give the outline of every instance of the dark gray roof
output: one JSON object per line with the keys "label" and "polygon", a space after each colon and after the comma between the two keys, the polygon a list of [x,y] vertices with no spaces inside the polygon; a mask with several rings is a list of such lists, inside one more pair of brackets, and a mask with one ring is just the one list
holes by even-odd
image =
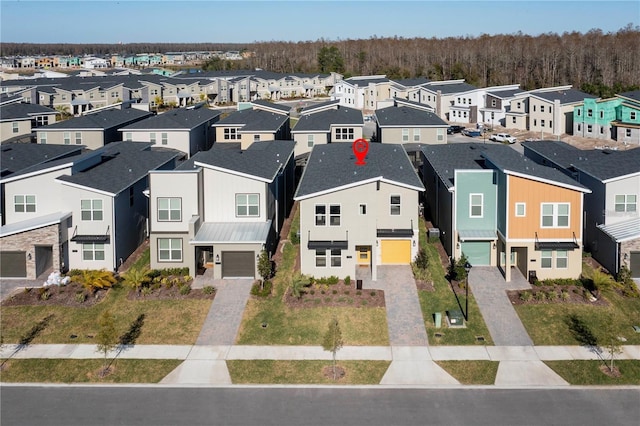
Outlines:
{"label": "dark gray roof", "polygon": [[566,90],[561,90],[545,92],[533,92],[532,96],[538,97],[546,100],[552,102],[559,99],[560,104],[564,104],[582,102],[586,98],[597,98],[597,97],[575,89],[564,89]]}
{"label": "dark gray roof", "polygon": [[133,121],[136,121],[154,115],[150,112],[132,108],[126,109],[111,109],[73,118],[46,126],[41,127],[37,130],[46,131],[51,131],[67,129],[108,129],[123,126]]}
{"label": "dark gray roof", "polygon": [[377,121],[380,127],[391,126],[443,126],[447,128],[448,124],[435,114],[427,111],[407,106],[396,107],[396,105],[384,108],[375,111]]}
{"label": "dark gray roof", "polygon": [[301,116],[292,132],[319,131],[330,131],[332,125],[343,125],[364,126],[363,116],[361,111],[356,109],[345,107],[340,107],[336,109],[331,109]]}
{"label": "dark gray roof", "polygon": [[41,105],[28,103],[14,103],[0,106],[0,120],[4,121],[20,119],[29,119],[33,116],[51,114],[55,114],[56,110]]}
{"label": "dark gray roof", "polygon": [[404,79],[398,80],[394,80],[394,83],[395,82],[402,85],[406,87],[412,87],[422,85],[430,82],[432,81],[427,78],[423,77],[420,77],[416,78]]}
{"label": "dark gray roof", "polygon": [[171,152],[166,150],[158,151],[151,149],[152,144],[135,142],[115,142],[105,146],[101,151],[102,161],[98,164],[88,169],[69,176],[65,175],[56,179],[62,181],[114,194],[122,192],[141,179],[147,176],[148,172],[164,166],[173,161],[180,155],[176,152]]}
{"label": "dark gray roof", "polygon": [[281,114],[269,112],[262,110],[244,109],[246,110],[235,111],[225,118],[219,121],[212,126],[216,127],[243,126],[241,131],[255,131],[264,132],[268,131],[275,132],[290,118],[288,116]]}
{"label": "dark gray roof", "polygon": [[221,115],[220,111],[213,110],[206,108],[189,109],[179,108],[141,120],[123,127],[121,130],[142,130],[165,129],[181,129],[190,130],[210,121]]}
{"label": "dark gray roof", "polygon": [[[225,146],[227,143],[216,143],[210,150],[199,152],[190,159],[190,166],[195,167],[196,162],[272,181],[276,176],[281,167],[286,164],[294,152],[295,141],[276,140],[274,141],[262,141],[252,143],[246,150],[242,151],[237,144],[233,144],[233,148]],[[180,166],[180,170],[187,170],[189,165]]]}
{"label": "dark gray roof", "polygon": [[487,93],[493,96],[498,97],[502,99],[506,99],[520,94],[525,93],[525,91],[521,89],[517,88],[519,89],[499,90],[494,91],[490,91]]}
{"label": "dark gray roof", "polygon": [[370,84],[374,84],[390,82],[389,78],[370,78],[356,77],[352,77],[344,80],[342,80],[348,83],[355,86],[361,86],[365,87]]}
{"label": "dark gray roof", "polygon": [[602,150],[582,150],[560,141],[537,141],[521,143],[525,149],[525,153],[529,150],[538,154],[561,167],[565,169],[573,168],[578,169],[602,181],[610,179],[640,172],[640,148],[636,148],[624,151]]}
{"label": "dark gray roof", "polygon": [[314,110],[329,107],[333,105],[339,105],[340,100],[331,100],[329,101],[312,104],[302,109],[300,113],[304,114]]}
{"label": "dark gray roof", "polygon": [[441,93],[447,95],[466,92],[476,89],[476,87],[465,82],[455,83],[447,83],[431,82],[423,87],[434,92],[441,91]]}
{"label": "dark gray roof", "polygon": [[44,144],[20,143],[14,143],[12,144],[3,144],[0,148],[1,153],[0,158],[1,176],[3,179],[20,175],[41,169],[53,167],[61,163],[68,162],[70,157],[81,155],[84,146],[75,146]]}
{"label": "dark gray roof", "polygon": [[619,94],[620,97],[622,97],[634,100],[635,101],[640,102],[640,90],[636,90],[634,91],[624,92]]}
{"label": "dark gray roof", "polygon": [[314,146],[308,159],[306,167],[294,198],[302,197],[373,179],[382,179],[395,182],[401,185],[424,189],[423,185],[417,175],[407,154],[402,146],[377,143],[370,143],[368,152],[365,160],[366,164],[361,166],[355,165],[356,160],[353,152],[351,143],[334,143]]}
{"label": "dark gray roof", "polygon": [[257,105],[258,107],[262,106],[268,108],[275,109],[283,112],[288,113],[291,111],[291,107],[286,105],[278,104],[264,100],[254,100],[250,102],[254,105]]}

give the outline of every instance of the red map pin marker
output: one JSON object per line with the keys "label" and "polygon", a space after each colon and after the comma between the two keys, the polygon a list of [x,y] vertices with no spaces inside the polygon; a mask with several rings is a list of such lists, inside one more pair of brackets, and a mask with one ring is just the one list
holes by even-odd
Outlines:
{"label": "red map pin marker", "polygon": [[353,152],[357,159],[358,160],[354,163],[359,166],[367,164],[364,160],[368,152],[369,146],[368,140],[360,138],[354,141],[352,145]]}

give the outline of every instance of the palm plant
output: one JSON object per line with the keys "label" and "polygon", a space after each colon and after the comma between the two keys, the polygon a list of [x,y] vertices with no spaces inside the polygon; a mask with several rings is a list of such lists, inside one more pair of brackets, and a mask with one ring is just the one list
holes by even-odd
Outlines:
{"label": "palm plant", "polygon": [[299,299],[306,290],[305,289],[311,284],[311,280],[309,276],[304,275],[297,271],[291,278],[290,285],[293,296]]}
{"label": "palm plant", "polygon": [[82,285],[88,290],[94,293],[98,290],[111,288],[116,282],[116,278],[115,278],[113,273],[104,269],[100,270],[83,270],[80,276],[80,280]]}
{"label": "palm plant", "polygon": [[134,267],[128,270],[122,274],[123,280],[123,284],[139,292],[143,286],[149,282],[149,278],[147,274],[148,270],[146,268]]}

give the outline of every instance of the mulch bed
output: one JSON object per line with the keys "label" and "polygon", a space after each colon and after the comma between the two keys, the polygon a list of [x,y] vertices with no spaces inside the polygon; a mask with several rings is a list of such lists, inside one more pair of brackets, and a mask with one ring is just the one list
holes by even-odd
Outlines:
{"label": "mulch bed", "polygon": [[[25,305],[34,306],[46,306],[50,305],[76,307],[90,307],[102,301],[109,290],[99,290],[94,293],[90,293],[80,284],[73,282],[63,286],[54,285],[46,287],[42,287],[28,288],[23,291],[19,291],[2,301],[1,306],[21,306]],[[84,294],[84,300],[75,295]]]}
{"label": "mulch bed", "polygon": [[383,290],[374,290],[370,289],[356,290],[353,280],[349,285],[345,285],[342,279],[336,284],[330,285],[314,284],[307,288],[305,293],[298,299],[291,295],[291,291],[289,288],[284,296],[284,301],[287,306],[291,308],[339,307],[385,307],[384,294]]}
{"label": "mulch bed", "polygon": [[216,292],[209,294],[204,293],[203,289],[191,289],[189,293],[184,295],[180,293],[180,288],[175,285],[170,287],[162,286],[158,288],[151,288],[150,292],[131,290],[127,295],[127,299],[139,301],[144,300],[173,300],[206,299],[214,299]]}
{"label": "mulch bed", "polygon": [[[578,304],[594,306],[609,306],[610,303],[602,296],[595,301],[591,301],[586,298],[583,287],[575,285],[556,285],[552,286],[538,286],[534,287],[530,290],[520,290],[506,291],[512,305],[523,305],[558,304]],[[549,300],[548,296],[543,300],[539,300],[535,297],[538,292],[542,292],[546,295],[552,291],[557,292],[557,298],[554,300]],[[526,301],[522,300],[521,295],[527,292],[532,294],[531,300]],[[569,296],[565,301],[561,297],[561,291],[565,290]],[[587,292],[587,297],[591,294]]]}
{"label": "mulch bed", "polygon": [[435,286],[434,288],[433,282],[429,281],[429,282],[421,280],[415,280],[415,281],[417,289],[420,290],[430,292],[434,292],[435,290]]}

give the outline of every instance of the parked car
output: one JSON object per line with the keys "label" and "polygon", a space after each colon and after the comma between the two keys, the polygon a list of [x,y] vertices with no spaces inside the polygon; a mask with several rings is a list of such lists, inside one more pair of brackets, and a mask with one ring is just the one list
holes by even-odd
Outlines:
{"label": "parked car", "polygon": [[464,129],[464,127],[463,126],[455,125],[450,125],[447,130],[447,134],[461,133]]}
{"label": "parked car", "polygon": [[482,135],[481,131],[480,130],[472,129],[463,129],[461,133],[466,136],[473,137],[478,137]]}
{"label": "parked car", "polygon": [[505,133],[499,133],[492,135],[489,139],[493,141],[500,142],[507,142],[510,144],[512,144],[516,143],[517,139],[509,134]]}

